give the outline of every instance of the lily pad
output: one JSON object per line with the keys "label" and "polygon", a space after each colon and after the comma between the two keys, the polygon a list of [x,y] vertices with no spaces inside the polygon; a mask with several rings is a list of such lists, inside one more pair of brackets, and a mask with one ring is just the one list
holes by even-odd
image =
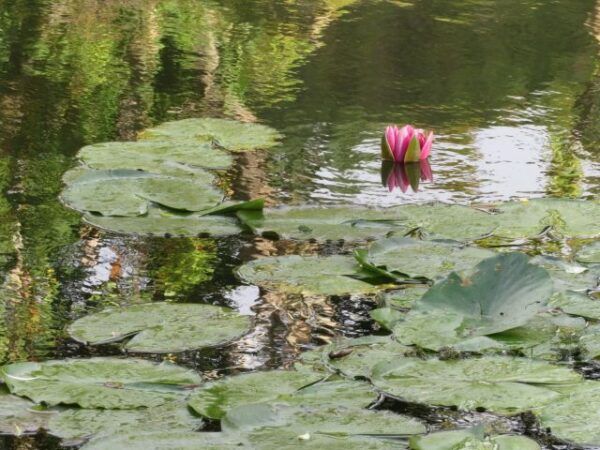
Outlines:
{"label": "lily pad", "polygon": [[495,356],[487,356],[476,359],[441,360],[435,359],[398,358],[391,362],[381,362],[372,369],[372,378],[375,386],[387,394],[413,402],[437,405],[454,406],[464,410],[484,408],[500,414],[516,414],[557,400],[560,396],[553,385],[581,383],[581,377],[570,369],[545,362],[526,359]]}
{"label": "lily pad", "polygon": [[545,405],[537,411],[542,425],[551,429],[552,434],[558,438],[576,443],[580,445],[600,446],[600,429],[597,425],[600,420],[600,384],[596,381],[586,381],[577,385],[569,387],[563,391],[563,395],[554,402]]}
{"label": "lily pad", "polygon": [[438,432],[423,436],[415,436],[410,438],[410,446],[411,450],[486,450],[490,449],[499,450],[541,450],[541,447],[535,441],[524,436],[508,435],[504,435],[485,437],[479,426],[474,429],[448,431]]}
{"label": "lily pad", "polygon": [[250,324],[249,317],[241,315],[229,308],[202,304],[150,303],[115,309],[110,309],[86,316],[74,322],[69,328],[70,335],[77,341],[93,345],[117,342],[133,336],[125,345],[125,349],[133,352],[154,353],[168,353],[213,346],[222,345],[242,335],[248,330]]}
{"label": "lily pad", "polygon": [[242,231],[235,218],[217,215],[207,215],[203,213],[179,214],[168,212],[152,207],[145,216],[137,217],[108,217],[86,214],[84,220],[95,227],[124,234],[145,235],[156,235],[161,236],[165,235],[189,237],[204,236],[225,236],[237,234]]}
{"label": "lily pad", "polygon": [[146,430],[171,432],[178,431],[183,433],[199,429],[203,423],[202,419],[191,413],[184,402],[174,402],[151,408],[120,410],[92,409],[68,409],[52,416],[47,427],[50,433],[63,439],[74,440],[104,435],[121,434]]}
{"label": "lily pad", "polygon": [[305,240],[312,239],[320,241],[343,239],[347,241],[362,240],[369,238],[382,237],[391,232],[406,233],[411,229],[405,223],[408,217],[396,211],[349,207],[299,207],[265,210],[262,215],[248,215],[240,216],[246,225],[257,233],[268,237],[273,236],[283,239],[290,239]]}
{"label": "lily pad", "polygon": [[102,170],[123,169],[141,170],[159,174],[179,176],[187,174],[194,176],[198,173],[198,168],[221,169],[229,167],[232,162],[231,156],[224,151],[216,148],[208,142],[204,143],[189,141],[182,141],[178,142],[155,140],[151,141],[123,142],[112,142],[95,144],[84,147],[78,152],[77,157],[89,168]]}
{"label": "lily pad", "polygon": [[283,427],[288,430],[297,430],[298,434],[305,433],[343,436],[358,435],[368,435],[407,436],[427,432],[424,424],[416,419],[387,411],[379,411],[325,404],[320,406],[302,407],[284,405],[262,404],[245,404],[237,407],[229,411],[223,420],[224,430],[229,431],[260,429],[276,427]]}
{"label": "lily pad", "polygon": [[49,405],[77,405],[83,408],[129,409],[144,407],[155,407],[184,397],[189,387],[202,383],[201,377],[188,370],[171,364],[155,364],[144,360],[134,359],[100,358],[49,361],[38,363],[29,362],[12,364],[2,367],[2,377],[11,393],[29,398],[38,403],[43,402]]}
{"label": "lily pad", "polygon": [[382,439],[374,437],[355,435],[332,435],[293,430],[285,428],[274,427],[253,431],[248,437],[250,442],[261,450],[295,450],[299,449],[312,450],[406,450],[407,447],[403,440],[389,439]]}
{"label": "lily pad", "polygon": [[589,319],[600,320],[600,300],[596,299],[593,299],[582,293],[570,291],[553,296],[550,304],[552,307],[557,308],[568,314],[579,316]]}
{"label": "lily pad", "polygon": [[300,364],[316,367],[327,368],[331,371],[339,372],[348,377],[361,377],[366,378],[370,376],[374,366],[381,362],[390,362],[403,357],[411,349],[396,342],[388,336],[366,336],[361,338],[349,339],[344,339],[326,346],[301,354]]}
{"label": "lily pad", "polygon": [[91,170],[84,172],[79,176],[71,179],[61,195],[61,199],[67,206],[82,212],[96,213],[105,216],[141,216],[147,214],[150,204],[156,204],[176,210],[192,212],[206,210],[215,206],[222,200],[222,194],[212,187],[210,183],[210,175],[192,179],[169,176],[134,170],[119,169],[117,170]]}
{"label": "lily pad", "polygon": [[258,149],[267,149],[277,145],[281,135],[275,130],[265,125],[253,123],[245,123],[227,119],[207,118],[193,119],[195,118],[164,123],[154,128],[147,129],[140,134],[140,140],[171,140],[176,141],[193,139],[204,143],[209,139],[217,145],[230,151],[239,152]]}
{"label": "lily pad", "polygon": [[345,256],[334,256],[326,257],[290,255],[286,256],[260,258],[245,264],[237,269],[237,275],[244,282],[289,293],[296,293],[308,295],[339,295],[377,292],[383,288],[351,277],[360,269],[353,257]]}
{"label": "lily pad", "polygon": [[81,448],[81,450],[113,450],[117,449],[138,450],[200,450],[238,450],[241,448],[248,448],[244,439],[238,436],[218,432],[186,433],[178,431],[170,432],[158,431],[160,432],[141,432],[138,431],[125,434],[120,434],[112,436],[104,436],[100,438],[92,440]]}
{"label": "lily pad", "polygon": [[272,400],[284,394],[290,394],[307,385],[314,383],[320,379],[320,375],[296,371],[277,370],[273,371],[248,373],[207,383],[194,393],[189,400],[189,406],[202,416],[214,419],[221,419],[230,408],[246,403],[257,403]]}
{"label": "lily pad", "polygon": [[470,268],[483,259],[493,256],[494,252],[480,248],[466,247],[439,241],[422,241],[406,238],[398,237],[376,241],[370,245],[368,251],[362,250],[356,250],[357,259],[365,270],[371,270],[381,274],[381,269],[393,279],[412,278],[423,277],[432,280],[442,278],[452,271],[462,271]]}
{"label": "lily pad", "polygon": [[596,241],[589,244],[585,246],[578,250],[576,256],[576,260],[581,263],[594,264],[600,264],[600,241]]}
{"label": "lily pad", "polygon": [[36,433],[39,429],[48,428],[48,422],[55,412],[42,410],[34,403],[28,400],[12,395],[0,393],[0,434],[6,434],[19,435],[32,433]]}

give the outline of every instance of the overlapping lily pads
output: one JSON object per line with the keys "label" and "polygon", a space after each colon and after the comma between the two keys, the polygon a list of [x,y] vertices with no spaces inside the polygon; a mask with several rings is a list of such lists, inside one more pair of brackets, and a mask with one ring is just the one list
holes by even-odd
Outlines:
{"label": "overlapping lily pads", "polygon": [[481,358],[451,360],[404,358],[380,362],[373,367],[371,375],[375,385],[387,394],[413,402],[449,406],[456,406],[461,409],[469,410],[484,408],[500,414],[516,414],[558,400],[560,395],[555,386],[580,383],[581,377],[570,369],[545,362],[528,359],[496,356],[488,356]]}
{"label": "overlapping lily pads", "polygon": [[438,432],[423,436],[415,436],[410,438],[410,446],[411,450],[484,450],[488,449],[501,450],[541,450],[541,447],[535,441],[524,436],[508,435],[502,435],[485,437],[483,427],[475,427],[470,429]]}
{"label": "overlapping lily pads", "polygon": [[91,359],[46,361],[41,363],[28,362],[11,364],[3,367],[1,375],[11,393],[28,398],[38,403],[42,402],[48,405],[77,405],[83,408],[127,409],[146,407],[155,407],[181,399],[189,392],[189,387],[199,385],[202,381],[198,375],[186,369],[168,363],[156,364],[138,359],[92,358]]}
{"label": "overlapping lily pads", "polygon": [[151,303],[116,309],[110,309],[83,317],[72,324],[69,329],[71,336],[78,341],[95,345],[122,341],[127,338],[132,337],[125,345],[125,349],[133,352],[152,353],[168,353],[224,344],[238,337],[247,331],[250,324],[249,317],[241,315],[229,308],[202,304]]}
{"label": "overlapping lily pads", "polygon": [[0,434],[10,434],[19,435],[37,432],[41,428],[48,428],[48,422],[56,413],[52,411],[48,411],[38,408],[36,404],[26,399],[3,392],[0,395]]}

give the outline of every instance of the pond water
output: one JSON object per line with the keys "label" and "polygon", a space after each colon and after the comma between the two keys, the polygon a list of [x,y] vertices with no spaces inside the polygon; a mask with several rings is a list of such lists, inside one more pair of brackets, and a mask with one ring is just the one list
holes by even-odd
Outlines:
{"label": "pond water", "polygon": [[[289,366],[301,350],[330,341],[334,335],[357,336],[373,332],[369,301],[358,303],[349,298],[316,299],[308,304],[301,298],[274,293],[262,294],[258,287],[241,285],[232,272],[237,265],[261,255],[336,253],[348,250],[339,242],[320,246],[241,236],[223,239],[123,237],[92,228],[58,201],[63,173],[75,164],[74,154],[85,144],[116,140],[134,140],[138,131],[163,121],[194,117],[226,117],[267,124],[283,133],[282,144],[273,150],[239,154],[232,169],[220,175],[220,184],[232,199],[264,198],[269,205],[316,203],[388,206],[435,200],[463,203],[546,196],[592,197],[600,192],[600,3],[594,0],[295,0],[0,0],[0,272],[7,277],[1,293],[0,356],[2,363],[81,356],[122,354],[117,346],[90,349],[69,339],[64,328],[74,319],[103,306],[165,300],[229,305],[254,318],[253,331],[225,349],[171,355],[173,360],[213,377],[238,371]],[[380,134],[387,123],[411,123],[437,133],[431,161],[433,181],[422,183],[417,192],[391,191],[381,183]],[[30,438],[0,440],[4,448],[59,449],[58,441]]]}

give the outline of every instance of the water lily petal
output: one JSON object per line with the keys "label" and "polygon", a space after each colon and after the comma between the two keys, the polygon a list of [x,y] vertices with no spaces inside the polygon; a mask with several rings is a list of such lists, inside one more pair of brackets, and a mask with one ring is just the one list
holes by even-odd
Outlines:
{"label": "water lily petal", "polygon": [[424,144],[422,144],[421,148],[421,152],[420,159],[425,160],[429,155],[432,147],[434,136],[433,132],[430,132]]}

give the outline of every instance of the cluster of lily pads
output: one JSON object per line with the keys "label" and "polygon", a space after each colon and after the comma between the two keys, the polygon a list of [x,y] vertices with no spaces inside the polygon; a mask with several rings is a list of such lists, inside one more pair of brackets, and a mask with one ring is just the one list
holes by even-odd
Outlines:
{"label": "cluster of lily pads", "polygon": [[[0,396],[0,431],[18,434],[44,429],[68,442],[85,442],[83,449],[142,448],[310,448],[446,450],[473,449],[540,449],[539,444],[524,436],[486,434],[482,428],[436,432],[417,419],[379,409],[381,396],[414,403],[512,415],[531,410],[558,439],[589,445],[600,445],[600,383],[582,378],[564,359],[574,355],[589,361],[600,355],[600,308],[595,297],[600,269],[600,202],[543,198],[476,207],[443,204],[407,205],[386,209],[305,206],[263,210],[260,200],[239,204],[224,202],[211,170],[226,168],[231,162],[230,152],[270,147],[278,134],[265,126],[214,119],[193,119],[168,123],[142,133],[138,142],[100,144],[80,150],[80,165],[65,175],[64,203],[82,212],[87,222],[116,232],[194,236],[199,234],[222,235],[250,232],[270,238],[322,242],[340,239],[352,243],[353,254],[263,257],[243,265],[236,272],[241,281],[269,290],[312,296],[355,296],[375,298],[381,303],[371,314],[388,334],[340,340],[304,353],[293,369],[240,374],[209,382],[193,372],[169,363],[155,364],[142,359],[100,358],[10,364],[1,371],[7,392]],[[127,352],[161,354],[223,345],[243,335],[251,326],[249,318],[227,308],[212,305],[158,303],[107,309],[75,321],[68,330],[73,339],[91,346],[117,342]],[[219,421],[222,432],[196,432],[212,421]],[[548,255],[530,257],[524,251]]]}

